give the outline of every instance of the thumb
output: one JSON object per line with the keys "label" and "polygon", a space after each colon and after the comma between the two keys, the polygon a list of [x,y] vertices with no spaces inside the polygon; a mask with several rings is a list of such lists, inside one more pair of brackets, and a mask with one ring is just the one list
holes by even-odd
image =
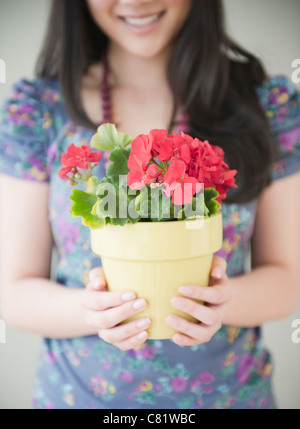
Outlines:
{"label": "thumb", "polygon": [[227,263],[225,259],[221,257],[217,256],[215,256],[213,260],[213,261],[210,274],[211,279],[218,281],[222,280],[226,275]]}
{"label": "thumb", "polygon": [[107,288],[107,284],[102,267],[98,267],[93,269],[92,269],[89,274],[89,281],[87,285],[87,288],[91,290],[103,290]]}

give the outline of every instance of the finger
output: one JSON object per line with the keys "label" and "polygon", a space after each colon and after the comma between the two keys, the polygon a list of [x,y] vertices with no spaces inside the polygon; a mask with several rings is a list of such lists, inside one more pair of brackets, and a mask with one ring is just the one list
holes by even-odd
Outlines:
{"label": "finger", "polygon": [[94,327],[98,329],[109,329],[114,327],[130,317],[142,311],[146,308],[147,304],[144,299],[140,299],[132,302],[133,303],[128,303],[103,311],[87,311],[86,316],[86,320],[87,324]]}
{"label": "finger", "polygon": [[225,317],[228,308],[227,303],[223,303],[225,304],[213,305],[209,305],[209,308],[216,312],[217,315],[218,313],[219,320],[224,320],[224,315]]}
{"label": "finger", "polygon": [[188,321],[187,320],[175,315],[171,315],[167,317],[167,322],[169,326],[178,331],[184,335],[195,340],[199,343],[207,343],[212,337],[221,327],[221,323],[216,325],[211,326],[207,326],[203,324],[199,324]]}
{"label": "finger", "polygon": [[107,284],[105,279],[100,277],[95,277],[93,281],[88,283],[86,288],[90,290],[98,291],[107,290]]}
{"label": "finger", "polygon": [[149,328],[151,321],[149,318],[141,318],[113,328],[109,329],[101,329],[98,333],[99,337],[105,341],[112,344],[120,343],[137,335],[143,331]]}
{"label": "finger", "polygon": [[93,269],[89,272],[89,281],[87,285],[88,290],[89,289],[97,290],[101,290],[106,289],[107,285],[103,270],[101,267],[98,267]]}
{"label": "finger", "polygon": [[94,278],[98,276],[103,277],[104,277],[103,268],[101,267],[96,267],[92,269],[91,269],[89,273],[89,280],[92,281],[93,281]]}
{"label": "finger", "polygon": [[201,304],[189,299],[181,297],[174,297],[171,301],[172,305],[176,308],[184,312],[193,317],[200,322],[210,326],[215,325],[220,323],[220,319],[218,313],[211,308]]}
{"label": "finger", "polygon": [[225,259],[217,256],[213,258],[213,261],[211,269],[210,276],[211,279],[220,280],[225,276],[227,267],[227,263]]}
{"label": "finger", "polygon": [[230,299],[231,295],[231,289],[227,284],[225,280],[213,286],[203,286],[191,285],[181,286],[178,290],[181,294],[192,299],[194,299],[216,305],[221,304],[225,302]]}
{"label": "finger", "polygon": [[147,331],[142,331],[142,332],[133,337],[130,338],[123,341],[119,343],[114,344],[123,351],[126,351],[132,349],[141,345],[145,342],[148,337],[148,335]]}
{"label": "finger", "polygon": [[88,290],[82,297],[81,303],[83,307],[89,310],[96,311],[101,311],[105,310],[109,308],[120,306],[126,302],[133,301],[136,297],[135,292],[128,291],[124,291],[110,292],[104,291],[100,293],[98,292],[100,291]]}
{"label": "finger", "polygon": [[190,337],[186,335],[180,333],[176,333],[172,338],[173,342],[181,346],[191,346],[200,344],[202,343],[198,340]]}

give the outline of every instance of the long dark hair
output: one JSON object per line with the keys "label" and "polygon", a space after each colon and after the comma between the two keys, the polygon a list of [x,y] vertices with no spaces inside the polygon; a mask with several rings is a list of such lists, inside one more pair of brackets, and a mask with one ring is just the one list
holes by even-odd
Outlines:
{"label": "long dark hair", "polygon": [[[266,78],[264,68],[258,59],[229,38],[225,32],[222,0],[194,0],[189,16],[175,42],[168,69],[168,77],[174,100],[172,126],[177,106],[183,106],[189,119],[189,133],[194,137],[205,139],[223,148],[230,167],[238,170],[238,190],[227,197],[226,203],[243,203],[255,199],[270,182],[271,168],[274,157],[274,146],[268,122],[257,97],[256,89]],[[93,20],[84,0],[53,0],[46,38],[36,68],[38,77],[54,78],[59,80],[66,108],[74,121],[86,127],[94,129],[99,125],[91,122],[84,111],[80,97],[80,85],[82,77],[91,65],[98,62],[108,45],[108,40]]]}

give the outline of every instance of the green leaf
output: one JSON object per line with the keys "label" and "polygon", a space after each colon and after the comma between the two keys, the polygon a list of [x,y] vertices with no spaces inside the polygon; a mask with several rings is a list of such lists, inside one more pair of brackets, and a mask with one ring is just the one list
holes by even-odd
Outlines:
{"label": "green leaf", "polygon": [[160,186],[152,188],[148,185],[145,185],[139,192],[134,201],[136,210],[142,218],[146,218],[154,222],[165,221],[172,219],[174,216],[174,206],[171,201],[171,197],[167,198],[163,194],[162,188]]}
{"label": "green leaf", "polygon": [[216,199],[219,195],[219,193],[213,188],[205,188],[204,193],[204,195],[205,205],[208,211],[207,217],[208,216],[210,217],[220,212],[221,206],[216,200]]}
{"label": "green leaf", "polygon": [[87,193],[96,195],[96,191],[99,184],[98,178],[95,176],[93,176],[89,178],[87,182],[87,186],[86,191]]}
{"label": "green leaf", "polygon": [[91,146],[104,151],[112,151],[117,148],[125,148],[131,144],[134,138],[122,132],[118,132],[116,126],[113,124],[107,123],[99,126],[96,134],[92,138],[91,142]]}
{"label": "green leaf", "polygon": [[97,196],[98,198],[95,206],[92,210],[99,216],[105,218],[105,222],[115,225],[124,225],[129,222],[131,223],[135,223],[139,221],[141,217],[135,208],[135,196],[131,195],[133,191],[128,188],[127,184],[119,187],[113,184],[111,178],[105,177],[100,183],[97,189]]}
{"label": "green leaf", "polygon": [[126,184],[120,187],[119,189],[117,205],[117,212],[120,219],[124,218],[126,214],[127,222],[133,223],[137,223],[141,218],[140,214],[136,211],[135,202],[136,195],[138,191],[134,191],[129,188]]}
{"label": "green leaf", "polygon": [[177,218],[181,220],[198,218],[200,217],[207,216],[208,214],[208,210],[205,205],[204,199],[204,195],[203,191],[202,191],[197,194],[197,195],[193,197],[191,202],[187,204],[185,204],[181,210],[177,213]]}
{"label": "green leaf", "polygon": [[150,197],[149,212],[149,216],[151,220],[156,222],[169,220],[171,217],[172,210],[171,208],[173,205],[170,197],[164,197],[161,187],[157,187],[152,189],[151,188]]}
{"label": "green leaf", "polygon": [[128,166],[128,160],[130,151],[126,149],[114,149],[111,153],[109,157],[110,164],[107,169],[106,175],[111,181],[117,187],[122,184],[126,184],[126,177],[121,178],[118,176],[127,176],[129,171]]}
{"label": "green leaf", "polygon": [[147,189],[146,187],[142,189],[137,196],[134,201],[136,211],[143,217],[148,217],[149,204],[148,199],[148,194]]}
{"label": "green leaf", "polygon": [[73,202],[71,209],[71,213],[73,217],[82,217],[82,224],[91,228],[92,229],[102,228],[104,225],[104,218],[96,216],[92,213],[94,213],[93,209],[97,199],[96,195],[79,190],[74,188],[70,198]]}
{"label": "green leaf", "polygon": [[97,195],[98,197],[96,205],[96,214],[101,217],[105,217],[113,218],[117,215],[116,211],[117,207],[117,194],[116,187],[112,183],[106,182],[108,183],[101,183],[97,189]]}

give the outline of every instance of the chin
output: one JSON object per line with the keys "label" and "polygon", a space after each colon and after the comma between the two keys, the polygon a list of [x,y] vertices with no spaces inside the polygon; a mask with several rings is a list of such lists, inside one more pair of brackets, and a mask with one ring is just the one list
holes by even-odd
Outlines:
{"label": "chin", "polygon": [[162,51],[130,51],[131,54],[142,59],[149,59],[149,60],[154,58],[160,55]]}
{"label": "chin", "polygon": [[152,43],[146,43],[148,44],[128,45],[128,44],[122,48],[132,55],[138,57],[145,59],[149,59],[157,57],[164,52],[166,52],[168,48],[168,45],[155,45]]}

